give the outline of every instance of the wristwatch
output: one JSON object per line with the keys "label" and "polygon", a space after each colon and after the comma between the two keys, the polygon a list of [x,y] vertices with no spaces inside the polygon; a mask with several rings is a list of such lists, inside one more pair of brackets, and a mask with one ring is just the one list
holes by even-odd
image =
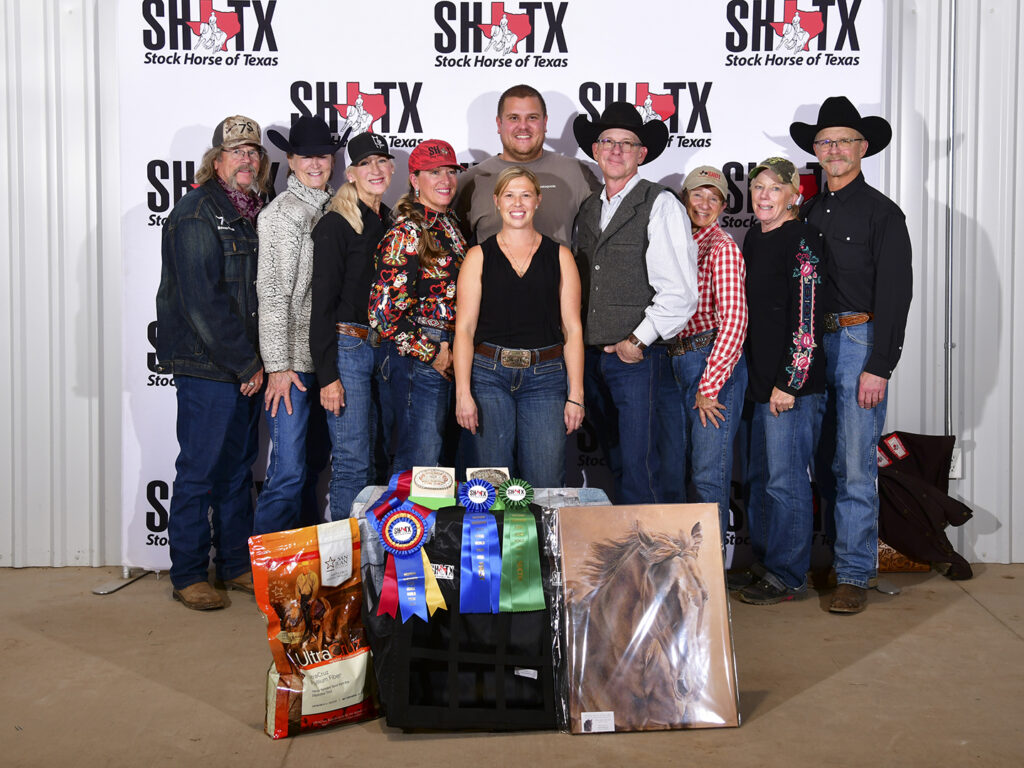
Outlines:
{"label": "wristwatch", "polygon": [[634,333],[630,333],[626,340],[642,351],[646,349],[647,345],[640,340]]}

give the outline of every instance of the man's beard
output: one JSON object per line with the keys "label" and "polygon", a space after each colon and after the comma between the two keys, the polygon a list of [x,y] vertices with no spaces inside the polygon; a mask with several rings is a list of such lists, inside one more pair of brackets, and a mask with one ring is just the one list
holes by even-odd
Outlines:
{"label": "man's beard", "polygon": [[[253,194],[258,193],[257,169],[247,163],[236,169],[229,177],[226,183],[231,189],[242,191],[248,194]],[[242,172],[246,172],[250,173],[253,180],[250,184],[246,185],[240,184],[237,179],[237,175]]]}

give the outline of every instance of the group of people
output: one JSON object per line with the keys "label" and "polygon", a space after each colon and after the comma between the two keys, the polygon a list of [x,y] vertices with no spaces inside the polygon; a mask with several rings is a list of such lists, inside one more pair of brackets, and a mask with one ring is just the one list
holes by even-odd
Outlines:
{"label": "group of people", "polygon": [[[828,187],[801,207],[800,178],[791,160],[770,157],[750,172],[750,197],[757,220],[740,247],[717,224],[730,193],[721,169],[703,165],[687,174],[681,194],[640,177],[638,169],[666,149],[668,128],[624,101],[610,104],[599,117],[577,116],[572,129],[582,151],[598,163],[603,183],[582,162],[544,149],[548,115],[542,94],[521,84],[502,93],[495,117],[503,151],[464,172],[449,142],[430,138],[410,153],[408,187],[392,211],[382,202],[395,168],[386,140],[367,131],[347,141],[346,183],[330,188],[335,155],[344,146],[318,117],[299,118],[286,136],[272,129],[267,137],[288,156],[287,189],[265,204],[269,163],[256,122],[236,115],[219,124],[191,191],[176,205],[164,228],[162,277],[158,297],[158,358],[177,383],[179,451],[169,525],[173,596],[190,608],[206,610],[225,604],[206,576],[211,543],[218,579],[226,588],[252,591],[246,537],[317,522],[315,479],[330,462],[330,518],[347,518],[358,490],[393,473],[457,456],[460,466],[504,466],[538,487],[564,486],[566,438],[588,418],[613,469],[616,504],[704,501],[719,505],[722,532],[728,527],[734,445],[745,401],[754,404],[749,429],[749,523],[757,563],[729,580],[742,600],[760,605],[797,598],[807,590],[812,518],[808,466],[812,466],[835,514],[836,613],[862,611],[875,565],[877,510],[875,447],[884,421],[886,384],[899,357],[910,299],[910,241],[900,208],[865,183],[859,161],[886,146],[892,131],[881,117],[864,117],[842,96],[826,100],[815,124],[793,123],[792,139],[821,162]],[[266,480],[253,510],[250,491],[260,405],[270,431],[271,451]]]}

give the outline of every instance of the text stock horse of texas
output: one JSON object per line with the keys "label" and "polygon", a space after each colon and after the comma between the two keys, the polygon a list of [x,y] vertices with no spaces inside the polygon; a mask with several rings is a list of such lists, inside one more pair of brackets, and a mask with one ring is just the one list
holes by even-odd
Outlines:
{"label": "text stock horse of texas", "polygon": [[594,588],[578,603],[572,628],[575,636],[573,690],[579,697],[580,712],[614,711],[616,730],[653,730],[685,727],[688,705],[700,696],[707,679],[708,643],[703,627],[708,592],[697,561],[703,538],[699,521],[687,535],[681,530],[676,538],[660,532],[646,533],[635,520],[631,532],[619,540],[595,543],[582,570]]}

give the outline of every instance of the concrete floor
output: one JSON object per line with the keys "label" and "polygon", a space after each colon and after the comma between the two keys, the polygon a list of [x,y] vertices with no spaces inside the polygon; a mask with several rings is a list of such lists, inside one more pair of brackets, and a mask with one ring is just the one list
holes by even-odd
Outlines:
{"label": "concrete floor", "polygon": [[0,569],[0,680],[0,766],[197,766],[308,766],[317,764],[467,766],[607,766],[630,765],[743,766],[1022,766],[1024,757],[1024,566],[980,565],[973,581],[952,582],[935,573],[889,576],[904,592],[893,598],[871,591],[868,611],[855,617],[827,614],[828,595],[815,593],[803,602],[767,607],[732,604],[743,725],[737,729],[583,736],[553,733],[404,735],[379,720],[274,742],[262,731],[265,674],[270,658],[261,618],[252,600],[233,593],[228,609],[202,615],[172,602],[169,580],[151,575],[109,596],[93,596],[93,587],[120,576],[120,568]]}

